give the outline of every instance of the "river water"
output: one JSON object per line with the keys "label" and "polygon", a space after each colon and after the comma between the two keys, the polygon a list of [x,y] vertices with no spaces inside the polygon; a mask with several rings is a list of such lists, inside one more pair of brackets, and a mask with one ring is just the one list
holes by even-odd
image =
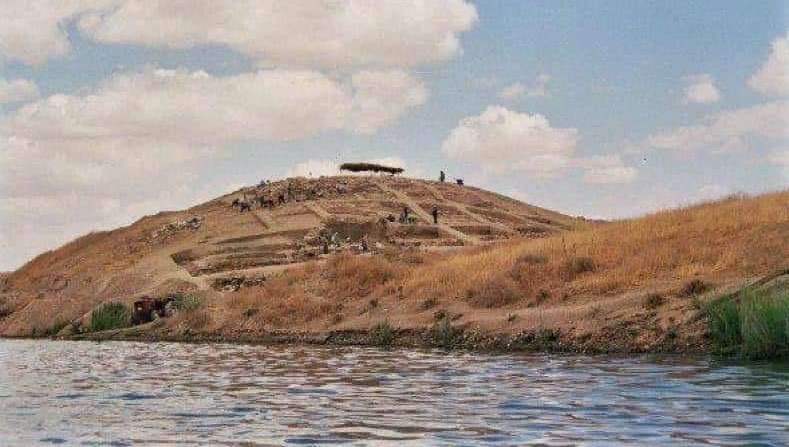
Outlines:
{"label": "river water", "polygon": [[525,355],[488,355],[476,353],[302,346],[255,346],[251,345],[0,340],[0,446],[55,445],[370,445],[423,446],[544,445],[785,445],[789,444],[789,363],[724,363],[705,357]]}

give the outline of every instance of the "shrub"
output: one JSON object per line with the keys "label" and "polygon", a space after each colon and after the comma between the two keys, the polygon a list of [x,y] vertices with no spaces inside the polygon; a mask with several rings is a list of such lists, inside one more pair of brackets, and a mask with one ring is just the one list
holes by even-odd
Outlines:
{"label": "shrub", "polygon": [[462,333],[462,330],[452,327],[451,321],[448,317],[444,317],[431,328],[431,338],[434,346],[448,349],[454,347],[454,346]]}
{"label": "shrub", "polygon": [[547,300],[551,297],[551,292],[545,289],[540,289],[537,294],[536,296],[536,300],[537,304],[539,304]]}
{"label": "shrub", "polygon": [[521,296],[520,292],[515,284],[511,280],[504,278],[494,278],[482,282],[481,284],[473,286],[466,291],[466,300],[472,307],[493,308],[509,305],[519,300]]}
{"label": "shrub", "polygon": [[35,337],[39,336],[44,337],[51,337],[56,335],[69,324],[67,321],[58,320],[48,327],[43,329],[35,328],[33,329],[32,334]]}
{"label": "shrub", "polygon": [[684,285],[680,291],[680,296],[690,297],[699,295],[707,291],[711,288],[711,285],[708,283],[699,279],[695,279],[688,282]]}
{"label": "shrub", "polygon": [[655,293],[651,293],[646,296],[644,303],[644,307],[648,309],[655,309],[661,306],[664,302],[664,298],[662,295]]}
{"label": "shrub", "polygon": [[121,328],[130,326],[131,316],[131,311],[124,303],[110,302],[101,305],[92,311],[90,323],[89,327],[91,332],[95,332]]}
{"label": "shrub", "polygon": [[188,295],[179,294],[174,297],[172,304],[174,308],[180,312],[191,312],[201,308],[205,305],[207,299],[203,296],[194,294],[186,294]]}
{"label": "shrub", "polygon": [[420,306],[420,310],[428,310],[434,308],[438,303],[436,299],[434,298],[427,298],[422,302]]}
{"label": "shrub", "polygon": [[711,338],[717,352],[729,355],[736,355],[753,359],[782,358],[789,357],[789,285],[783,284],[760,290],[744,290],[720,299],[706,306],[705,311],[708,320]]}
{"label": "shrub", "polygon": [[593,259],[588,257],[574,257],[569,259],[565,262],[564,269],[565,276],[569,279],[573,279],[577,276],[583,273],[595,271],[596,265]]}
{"label": "shrub", "polygon": [[395,331],[387,319],[377,324],[370,332],[370,343],[378,347],[387,348],[391,346],[395,337]]}
{"label": "shrub", "polygon": [[518,257],[515,264],[528,265],[539,265],[547,263],[548,259],[546,256],[542,255],[529,254],[525,254]]}

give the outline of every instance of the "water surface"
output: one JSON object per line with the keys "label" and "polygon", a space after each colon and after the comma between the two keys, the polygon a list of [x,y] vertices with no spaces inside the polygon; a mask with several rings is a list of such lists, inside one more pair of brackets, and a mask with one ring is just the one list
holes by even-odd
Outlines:
{"label": "water surface", "polygon": [[0,340],[0,446],[52,445],[364,445],[429,446],[540,445],[786,445],[789,441],[789,365],[783,363],[728,364],[704,357],[632,357],[541,355],[492,355],[427,351],[299,346],[252,346],[248,345]]}

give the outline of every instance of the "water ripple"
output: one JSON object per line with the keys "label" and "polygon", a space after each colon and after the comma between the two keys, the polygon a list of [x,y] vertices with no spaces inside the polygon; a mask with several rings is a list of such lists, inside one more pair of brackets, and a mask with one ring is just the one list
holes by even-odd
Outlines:
{"label": "water ripple", "polygon": [[212,344],[51,342],[47,341],[0,340],[0,445],[226,445],[230,446],[313,445],[438,446],[605,445],[787,445],[789,432],[789,363],[738,364],[701,357],[498,355],[407,350],[387,352],[373,349],[296,346],[257,346]]}

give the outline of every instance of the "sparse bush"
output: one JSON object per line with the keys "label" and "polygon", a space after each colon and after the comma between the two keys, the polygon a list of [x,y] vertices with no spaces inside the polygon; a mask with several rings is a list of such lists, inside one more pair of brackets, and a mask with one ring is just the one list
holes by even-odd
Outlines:
{"label": "sparse bush", "polygon": [[702,294],[710,289],[711,285],[708,283],[699,279],[693,279],[685,284],[680,291],[680,295],[686,297],[691,297],[696,296]]}
{"label": "sparse bush", "polygon": [[131,311],[125,304],[116,302],[109,302],[101,305],[91,312],[91,318],[89,328],[91,332],[96,332],[114,329],[124,328],[130,326],[131,318]]}
{"label": "sparse bush", "polygon": [[518,257],[515,264],[528,265],[539,265],[547,263],[548,259],[547,257],[543,255],[529,254],[525,254]]}
{"label": "sparse bush", "polygon": [[539,304],[547,300],[551,297],[551,292],[545,289],[540,289],[537,294],[536,296],[536,300],[537,304]]}
{"label": "sparse bush", "polygon": [[396,278],[398,270],[396,266],[380,256],[363,257],[346,254],[341,254],[331,258],[326,267],[326,276],[331,282],[332,288],[336,294],[344,297],[368,295],[377,288]]}
{"label": "sparse bush", "polygon": [[70,323],[64,320],[58,320],[48,327],[41,330],[35,330],[35,336],[51,337],[56,335]]}
{"label": "sparse bush", "polygon": [[783,284],[766,289],[756,290],[746,290],[720,299],[706,306],[705,311],[709,325],[711,337],[717,351],[722,354],[737,355],[753,359],[782,358],[789,357],[789,285]]}
{"label": "sparse bush", "polygon": [[518,301],[521,297],[520,292],[515,284],[510,280],[506,278],[493,278],[467,289],[466,294],[466,300],[472,307],[487,308],[495,308],[508,305]]}
{"label": "sparse bush", "polygon": [[567,260],[564,265],[564,271],[566,278],[571,280],[583,273],[595,271],[596,265],[593,259],[588,257],[574,257]]}
{"label": "sparse bush", "polygon": [[370,310],[375,309],[379,306],[379,299],[377,298],[371,298],[368,303],[368,306]]}
{"label": "sparse bush", "polygon": [[509,322],[512,322],[516,320],[518,315],[513,313],[514,314],[508,314],[506,319],[508,323]]}
{"label": "sparse bush", "polygon": [[644,307],[648,309],[656,309],[661,306],[664,302],[664,298],[662,295],[655,293],[649,293],[645,299],[644,303]]}
{"label": "sparse bush", "polygon": [[422,302],[420,306],[420,310],[428,310],[434,308],[438,303],[436,299],[432,298],[427,298]]}
{"label": "sparse bush", "polygon": [[375,346],[386,348],[391,347],[395,337],[395,329],[391,325],[388,320],[385,320],[377,324],[370,332],[370,343]]}
{"label": "sparse bush", "polygon": [[177,311],[182,312],[192,312],[203,307],[206,303],[206,299],[204,296],[193,294],[188,294],[184,295],[180,294],[175,297],[172,305]]}
{"label": "sparse bush", "polygon": [[434,346],[448,349],[454,347],[462,332],[462,330],[452,327],[450,318],[444,317],[431,328],[431,338]]}

